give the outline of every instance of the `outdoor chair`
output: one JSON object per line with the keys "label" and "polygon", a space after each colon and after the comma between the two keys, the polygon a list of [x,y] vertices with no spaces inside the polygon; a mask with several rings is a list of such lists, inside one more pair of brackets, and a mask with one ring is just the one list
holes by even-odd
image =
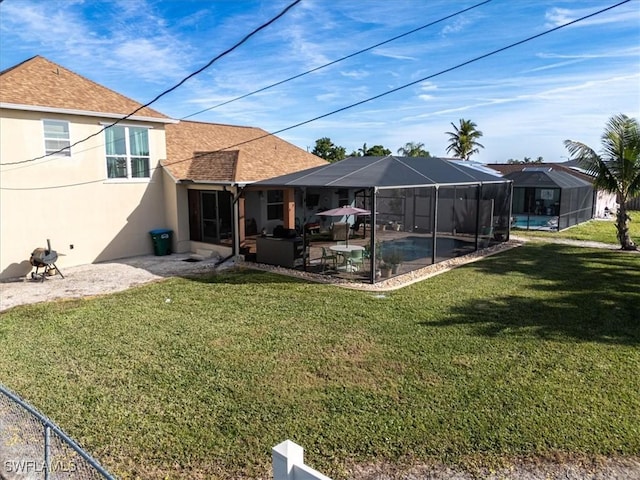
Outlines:
{"label": "outdoor chair", "polygon": [[346,241],[349,237],[350,227],[349,223],[339,222],[341,223],[334,223],[331,230],[332,236],[332,240],[336,241],[337,240]]}
{"label": "outdoor chair", "polygon": [[328,262],[332,263],[333,270],[337,268],[337,255],[329,253],[327,251],[326,247],[321,247],[322,251],[321,263],[323,273],[326,268]]}
{"label": "outdoor chair", "polygon": [[346,260],[349,266],[351,271],[356,271],[360,269],[360,268],[364,268],[363,250],[352,250],[350,257]]}

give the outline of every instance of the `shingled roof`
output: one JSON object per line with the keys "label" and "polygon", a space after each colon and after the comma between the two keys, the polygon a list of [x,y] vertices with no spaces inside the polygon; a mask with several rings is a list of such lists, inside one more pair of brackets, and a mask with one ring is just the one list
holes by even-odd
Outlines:
{"label": "shingled roof", "polygon": [[167,149],[167,158],[162,163],[176,181],[249,183],[306,169],[327,164],[326,161],[258,128],[188,121],[181,122],[165,126]]}
{"label": "shingled roof", "polygon": [[[0,72],[0,104],[6,108],[28,106],[96,113],[124,116],[139,108],[141,104],[69,70],[41,56],[35,56],[19,64]],[[169,119],[165,115],[150,108],[146,107],[135,114],[134,118],[139,117],[149,117],[161,119]]]}

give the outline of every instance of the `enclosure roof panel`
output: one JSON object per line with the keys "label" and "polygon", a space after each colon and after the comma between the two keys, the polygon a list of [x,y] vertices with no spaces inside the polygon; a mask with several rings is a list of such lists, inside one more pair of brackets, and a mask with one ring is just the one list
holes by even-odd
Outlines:
{"label": "enclosure roof panel", "polygon": [[592,187],[592,184],[569,173],[548,168],[538,168],[534,169],[526,169],[505,174],[505,178],[512,180],[514,184],[514,188],[522,187],[553,188],[557,188],[568,189],[575,188]]}
{"label": "enclosure roof panel", "polygon": [[253,185],[260,186],[368,188],[379,187],[403,187],[437,185],[453,185],[458,184],[508,182],[497,173],[493,173],[469,166],[464,162],[440,158],[404,157],[387,156],[383,157],[349,157],[341,161],[258,182]]}

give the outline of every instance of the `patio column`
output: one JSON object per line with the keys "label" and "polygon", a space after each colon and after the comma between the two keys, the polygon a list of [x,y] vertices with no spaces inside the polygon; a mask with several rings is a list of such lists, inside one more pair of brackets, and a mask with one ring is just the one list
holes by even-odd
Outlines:
{"label": "patio column", "polygon": [[239,246],[244,246],[246,238],[245,225],[245,200],[243,192],[239,192],[239,196],[237,201],[238,205],[238,212],[239,222],[237,225],[237,235],[239,242]]}
{"label": "patio column", "polygon": [[286,188],[283,192],[283,224],[284,228],[295,229],[295,192],[293,188]]}

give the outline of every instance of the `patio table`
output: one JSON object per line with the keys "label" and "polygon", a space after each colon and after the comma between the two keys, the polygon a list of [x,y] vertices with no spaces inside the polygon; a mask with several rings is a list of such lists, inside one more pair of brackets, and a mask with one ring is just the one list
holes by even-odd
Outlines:
{"label": "patio table", "polygon": [[364,247],[359,245],[334,245],[329,247],[329,251],[330,250],[343,256],[345,264],[337,267],[338,270],[344,269],[347,272],[357,271],[357,267],[352,267],[354,266],[346,264],[346,259],[350,256],[351,252],[364,250]]}

